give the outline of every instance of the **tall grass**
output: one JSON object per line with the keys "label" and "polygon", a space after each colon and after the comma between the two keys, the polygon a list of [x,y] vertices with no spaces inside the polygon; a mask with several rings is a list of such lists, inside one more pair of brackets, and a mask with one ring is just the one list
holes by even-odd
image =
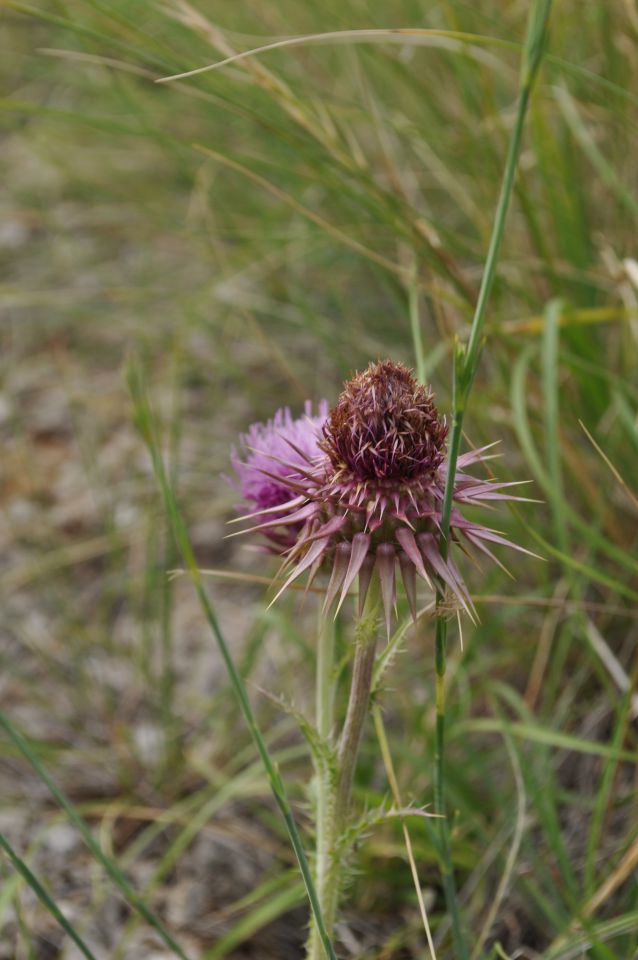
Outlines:
{"label": "tall grass", "polygon": [[[172,476],[201,566],[218,571],[209,584],[267,742],[288,785],[304,781],[310,762],[287,711],[258,692],[267,682],[303,713],[312,700],[310,627],[295,597],[263,613],[269,569],[221,541],[234,496],[221,479],[236,432],[283,404],[336,393],[345,374],[380,355],[409,361],[434,383],[440,409],[452,411],[451,371],[455,339],[467,344],[516,105],[527,4],[393,3],[266,4],[256,22],[254,4],[56,1],[40,5],[5,3],[2,172],[12,200],[2,199],[5,276],[1,405],[6,483],[3,685],[5,714],[151,913],[189,956],[243,956],[252,941],[262,958],[300,955],[305,934],[304,893],[269,792],[186,584],[163,575],[177,562],[140,442],[134,437],[121,369],[131,347],[145,357]],[[453,856],[462,918],[476,957],[629,958],[638,950],[636,784],[636,452],[638,272],[635,177],[637,22],[622,0],[559,4],[521,151],[520,168],[483,331],[487,337],[464,421],[465,443],[477,445],[501,436],[499,478],[532,478],[539,503],[497,518],[498,527],[547,559],[513,561],[514,582],[497,570],[468,572],[482,617],[479,626],[448,636],[447,780]],[[95,861],[73,854],[77,888],[70,896],[50,847],[66,811],[48,803],[22,755],[8,739],[1,747],[8,848],[0,900],[1,942],[34,957],[51,932],[44,913],[57,907],[90,954],[100,955],[100,917],[114,888]],[[424,956],[425,936],[400,822],[373,828],[362,844],[345,911],[340,952],[372,959]],[[433,621],[406,638],[377,696],[401,798],[416,805],[433,801],[434,714]],[[212,835],[232,838],[237,860],[259,852],[252,881],[221,899],[212,879],[198,918],[181,921],[169,907],[192,866],[191,854]],[[410,838],[439,960],[455,956],[430,831],[410,819]],[[370,729],[355,786],[358,802],[376,808],[391,790]],[[332,38],[279,47],[174,83],[154,83],[270,41],[330,32]],[[118,956],[140,956],[148,921],[125,917]],[[304,796],[293,791],[292,804],[303,827]],[[33,818],[18,815],[28,797]]]}

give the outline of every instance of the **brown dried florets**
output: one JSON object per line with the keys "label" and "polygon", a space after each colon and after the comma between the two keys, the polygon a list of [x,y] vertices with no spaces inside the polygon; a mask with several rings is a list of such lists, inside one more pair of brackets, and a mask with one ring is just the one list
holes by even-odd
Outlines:
{"label": "brown dried florets", "polygon": [[447,425],[438,416],[431,392],[417,381],[411,371],[402,364],[387,360],[371,364],[347,383],[323,428],[324,439],[320,443],[336,471],[346,470],[359,480],[402,481],[433,473],[443,460]]}

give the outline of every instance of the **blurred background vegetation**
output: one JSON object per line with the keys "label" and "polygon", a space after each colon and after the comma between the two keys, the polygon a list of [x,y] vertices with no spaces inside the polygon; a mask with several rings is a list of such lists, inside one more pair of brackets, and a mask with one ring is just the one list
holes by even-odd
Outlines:
{"label": "blurred background vegetation", "polygon": [[[201,565],[212,570],[210,590],[303,823],[310,760],[294,721],[264,688],[309,713],[312,705],[314,606],[291,595],[266,612],[265,560],[223,537],[236,500],[224,477],[236,434],[285,403],[298,412],[306,398],[335,398],[345,375],[386,354],[413,365],[419,336],[441,411],[450,410],[452,340],[468,334],[514,111],[527,3],[327,0],[323,3],[115,0],[52,0],[37,5],[2,3],[0,215],[1,634],[3,708],[29,749],[91,825],[95,836],[191,958],[301,958],[307,920],[303,890],[264,777],[189,584],[166,575],[177,563],[142,443],[134,431],[122,369],[131,351],[143,356],[167,454]],[[466,420],[468,445],[500,440],[499,478],[533,480],[529,494],[541,501],[489,521],[544,558],[511,560],[512,580],[498,568],[468,570],[482,622],[451,637],[449,773],[455,862],[476,957],[627,960],[638,951],[637,621],[638,173],[638,13],[630,0],[565,1],[555,6],[550,45],[532,105],[492,303],[481,369]],[[8,738],[0,740],[0,828],[96,956],[119,960],[175,956],[97,863],[25,754]],[[360,848],[340,931],[340,955],[361,960],[410,960],[427,954],[399,826],[372,828]],[[405,803],[431,803],[433,739],[433,629],[427,618],[408,634],[381,701]],[[0,862],[0,958],[71,958],[80,955],[9,859]],[[452,957],[438,873],[427,830],[416,819],[409,823],[440,959]],[[360,803],[373,807],[389,795],[386,775],[370,728],[356,785]],[[221,69],[160,86],[158,80],[294,34],[316,39],[236,61]],[[391,34],[388,27],[439,32]]]}

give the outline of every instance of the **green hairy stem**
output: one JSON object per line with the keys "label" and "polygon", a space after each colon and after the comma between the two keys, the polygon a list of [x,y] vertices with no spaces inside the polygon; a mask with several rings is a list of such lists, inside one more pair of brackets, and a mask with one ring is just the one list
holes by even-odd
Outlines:
{"label": "green hairy stem", "polygon": [[[322,914],[328,934],[332,939],[344,869],[344,864],[340,855],[340,841],[350,821],[351,798],[356,764],[366,719],[369,711],[379,623],[380,596],[378,578],[374,576],[370,585],[363,612],[355,631],[355,645],[350,692],[346,716],[337,746],[335,770],[331,770],[324,764],[316,763],[317,801],[315,882]],[[319,633],[320,643],[317,660],[317,726],[320,734],[329,739],[334,725],[332,711],[334,687],[333,665],[334,638],[331,625],[322,622]],[[313,921],[308,945],[307,960],[320,960],[322,953],[316,925]]]}

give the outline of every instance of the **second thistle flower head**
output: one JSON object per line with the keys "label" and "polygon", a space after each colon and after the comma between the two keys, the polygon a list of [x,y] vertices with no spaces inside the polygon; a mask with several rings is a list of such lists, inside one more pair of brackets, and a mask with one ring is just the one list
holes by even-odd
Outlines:
{"label": "second thistle flower head", "polygon": [[[416,617],[416,576],[420,576],[433,589],[447,588],[466,611],[472,616],[473,604],[450,550],[445,560],[441,553],[441,517],[448,468],[445,443],[448,428],[436,409],[432,393],[404,365],[388,360],[372,364],[347,382],[335,406],[328,413],[321,430],[322,438],[310,448],[281,434],[273,443],[273,451],[261,450],[263,456],[277,464],[276,479],[282,486],[276,514],[266,508],[252,513],[263,520],[253,529],[286,544],[284,568],[290,570],[281,592],[307,570],[311,580],[322,567],[330,571],[325,603],[328,608],[339,598],[339,607],[355,580],[359,579],[359,601],[362,605],[373,574],[378,574],[388,631],[396,601],[396,568],[400,569],[411,612]],[[493,530],[464,518],[459,508],[464,504],[516,498],[503,490],[510,485],[476,478],[464,472],[467,466],[485,459],[486,447],[459,457],[454,482],[454,504],[450,525],[450,543],[473,548],[495,560],[488,543],[496,543],[520,549]],[[272,467],[262,469],[272,482],[274,472]],[[318,429],[309,422],[308,429]]]}

